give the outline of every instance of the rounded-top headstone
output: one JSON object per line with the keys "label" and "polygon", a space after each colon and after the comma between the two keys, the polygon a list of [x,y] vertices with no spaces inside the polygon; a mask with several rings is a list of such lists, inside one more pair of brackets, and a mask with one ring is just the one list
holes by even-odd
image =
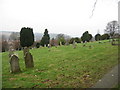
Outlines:
{"label": "rounded-top headstone", "polygon": [[34,65],[33,58],[30,52],[26,52],[24,59],[25,57],[25,64],[26,68],[30,68],[34,67]]}
{"label": "rounded-top headstone", "polygon": [[12,73],[14,73],[21,72],[19,64],[19,58],[14,54],[13,54],[10,59],[10,68]]}

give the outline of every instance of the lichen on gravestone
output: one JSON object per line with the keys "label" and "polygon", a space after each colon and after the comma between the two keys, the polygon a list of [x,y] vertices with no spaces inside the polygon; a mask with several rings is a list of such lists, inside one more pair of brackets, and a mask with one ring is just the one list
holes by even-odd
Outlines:
{"label": "lichen on gravestone", "polygon": [[24,59],[25,57],[25,64],[26,68],[30,68],[34,67],[33,57],[30,52],[26,52]]}
{"label": "lichen on gravestone", "polygon": [[19,58],[14,54],[13,54],[10,59],[10,69],[11,73],[14,73],[21,72],[21,70],[19,64]]}

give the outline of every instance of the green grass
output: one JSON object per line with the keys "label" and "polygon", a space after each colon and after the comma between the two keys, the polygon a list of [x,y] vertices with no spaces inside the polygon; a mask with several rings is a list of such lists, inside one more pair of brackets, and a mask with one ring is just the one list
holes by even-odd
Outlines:
{"label": "green grass", "polygon": [[[54,47],[50,48],[50,52],[47,48],[31,49],[30,51],[32,54],[34,59],[34,63],[35,67],[30,69],[26,69],[23,57],[23,51],[17,51],[20,61],[20,66],[22,71],[21,73],[13,74],[12,74],[9,72],[10,68],[8,54],[8,52],[2,53],[2,87],[5,88],[16,88],[20,87],[25,88],[42,88],[46,87],[59,88],[85,88],[90,87],[96,83],[103,75],[112,69],[118,62],[118,48],[117,46],[113,46],[107,41],[102,41],[107,43],[103,43],[93,42],[87,43],[87,47],[83,47],[82,44],[78,44],[76,49],[73,49],[72,45],[68,46],[61,46],[57,48]],[[89,45],[93,46],[91,47],[93,48],[89,49]]]}

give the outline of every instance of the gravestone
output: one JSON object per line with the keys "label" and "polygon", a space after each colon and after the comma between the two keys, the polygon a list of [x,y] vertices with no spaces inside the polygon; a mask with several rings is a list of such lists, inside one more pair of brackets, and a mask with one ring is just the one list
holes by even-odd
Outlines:
{"label": "gravestone", "polygon": [[46,47],[46,44],[43,46]]}
{"label": "gravestone", "polygon": [[50,50],[51,46],[52,45],[48,44],[48,51],[52,51]]}
{"label": "gravestone", "polygon": [[76,43],[74,39],[73,43],[73,47],[75,50],[76,46]]}
{"label": "gravestone", "polygon": [[87,42],[88,41],[85,41],[85,45]]}
{"label": "gravestone", "polygon": [[48,48],[51,48],[51,46],[52,45],[48,44]]}
{"label": "gravestone", "polygon": [[10,69],[12,73],[14,73],[21,72],[19,64],[19,58],[15,55],[13,54],[10,59]]}
{"label": "gravestone", "polygon": [[60,46],[62,46],[62,42],[60,40]]}
{"label": "gravestone", "polygon": [[30,52],[26,52],[24,59],[25,57],[25,64],[26,68],[29,68],[34,67],[33,58]]}

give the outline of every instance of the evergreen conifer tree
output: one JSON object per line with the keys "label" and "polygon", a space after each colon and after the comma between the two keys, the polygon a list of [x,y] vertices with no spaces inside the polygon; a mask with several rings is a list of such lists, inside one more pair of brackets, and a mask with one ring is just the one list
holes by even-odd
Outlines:
{"label": "evergreen conifer tree", "polygon": [[48,32],[48,30],[46,28],[45,31],[40,43],[40,45],[44,46],[45,44],[47,47],[50,41],[50,38]]}

